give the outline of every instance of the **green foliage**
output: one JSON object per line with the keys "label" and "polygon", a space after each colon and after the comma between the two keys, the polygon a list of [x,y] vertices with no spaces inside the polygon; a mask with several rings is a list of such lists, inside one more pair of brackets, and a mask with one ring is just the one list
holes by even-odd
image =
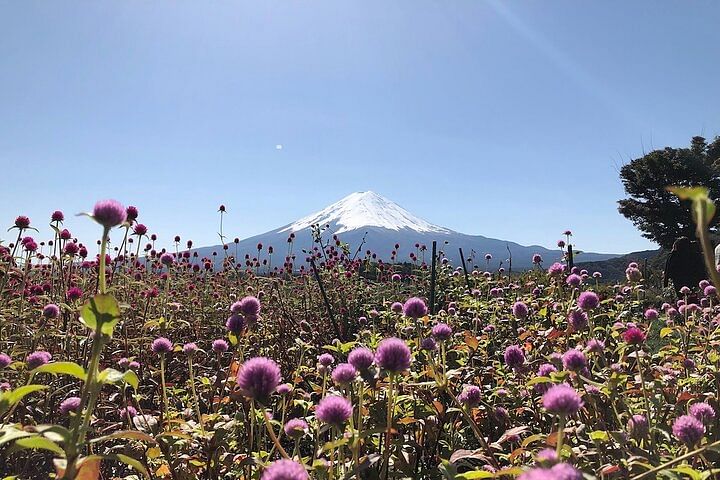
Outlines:
{"label": "green foliage", "polygon": [[[695,237],[695,228],[689,202],[678,198],[667,190],[668,186],[688,187],[701,186],[706,187],[710,198],[716,200],[720,198],[720,138],[716,138],[709,146],[702,137],[694,137],[690,148],[668,148],[653,151],[633,160],[621,169],[620,176],[628,197],[619,201],[619,212],[634,223],[644,236],[665,248],[670,248],[674,240],[680,236]],[[718,219],[714,219],[710,225],[714,232],[718,224]]]}

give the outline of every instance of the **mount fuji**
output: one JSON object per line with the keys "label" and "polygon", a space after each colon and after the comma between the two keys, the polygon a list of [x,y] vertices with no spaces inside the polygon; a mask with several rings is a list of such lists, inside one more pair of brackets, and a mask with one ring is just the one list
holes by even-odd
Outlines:
{"label": "mount fuji", "polygon": [[[364,257],[366,251],[370,251],[384,261],[391,261],[396,243],[400,246],[396,254],[395,262],[411,262],[410,253],[417,255],[418,261],[430,263],[432,241],[437,241],[438,248],[454,265],[459,265],[460,257],[458,248],[462,248],[468,267],[487,268],[486,253],[491,255],[490,268],[508,267],[509,251],[512,256],[512,268],[520,270],[532,268],[532,256],[537,253],[542,256],[546,264],[559,260],[562,255],[558,249],[552,250],[536,245],[525,246],[514,242],[474,235],[463,234],[450,229],[432,224],[414,215],[394,202],[372,191],[353,193],[321,210],[275,230],[245,239],[236,244],[228,243],[228,254],[237,255],[237,261],[244,264],[247,255],[249,259],[257,259],[261,262],[268,259],[268,247],[273,246],[273,266],[282,266],[285,256],[290,252],[296,256],[294,263],[295,270],[306,261],[302,250],[309,251],[319,244],[314,243],[312,230],[314,225],[323,228],[322,240],[335,246],[334,235],[342,242],[348,244],[351,256],[357,252],[358,258]],[[584,252],[575,259],[582,262],[607,260],[619,255]],[[195,249],[200,256],[209,257],[215,252],[217,261],[222,260],[223,245]],[[291,245],[288,238],[294,237]],[[260,243],[263,250],[257,250]],[[423,253],[422,246],[427,247]]]}

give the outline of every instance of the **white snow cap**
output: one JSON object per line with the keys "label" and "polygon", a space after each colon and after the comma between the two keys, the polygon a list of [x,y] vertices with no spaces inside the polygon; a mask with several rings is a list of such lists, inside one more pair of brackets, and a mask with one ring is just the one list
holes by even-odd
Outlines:
{"label": "white snow cap", "polygon": [[408,229],[423,233],[437,233],[450,234],[451,230],[431,224],[420,218],[415,216],[395,203],[371,191],[353,193],[320,211],[303,218],[279,231],[284,232],[295,232],[306,229],[315,224],[323,225],[328,224],[338,227],[333,233],[341,233],[359,229],[365,227],[378,227],[398,231],[402,229]]}

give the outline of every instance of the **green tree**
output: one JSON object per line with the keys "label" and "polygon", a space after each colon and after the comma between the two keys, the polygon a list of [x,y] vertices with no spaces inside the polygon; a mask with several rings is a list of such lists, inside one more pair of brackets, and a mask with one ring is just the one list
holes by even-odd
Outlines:
{"label": "green tree", "polygon": [[[709,189],[711,198],[716,201],[720,198],[720,137],[716,137],[709,145],[704,137],[696,136],[692,140],[689,148],[668,148],[653,151],[624,165],[619,173],[626,192],[629,197],[618,201],[620,213],[633,222],[645,237],[665,248],[670,248],[675,239],[680,236],[695,237],[695,230],[689,202],[680,200],[665,188],[669,186],[703,186]],[[719,221],[717,216],[711,223],[710,230],[716,234]]]}

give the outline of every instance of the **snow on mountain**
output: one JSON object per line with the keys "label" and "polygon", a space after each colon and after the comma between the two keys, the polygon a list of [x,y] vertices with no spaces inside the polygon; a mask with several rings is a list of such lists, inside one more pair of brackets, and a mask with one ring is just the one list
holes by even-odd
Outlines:
{"label": "snow on mountain", "polygon": [[300,219],[284,228],[279,232],[296,232],[304,230],[314,225],[333,225],[340,228],[333,229],[333,233],[339,234],[366,227],[377,227],[397,231],[407,229],[422,233],[433,233],[448,234],[453,233],[451,230],[431,224],[424,220],[412,214],[395,203],[371,191],[353,193],[320,211]]}
{"label": "snow on mountain", "polygon": [[[431,243],[436,240],[440,252],[457,266],[460,262],[459,249],[462,248],[470,267],[489,269],[508,266],[512,256],[512,269],[517,270],[532,268],[532,257],[535,253],[542,255],[546,265],[561,259],[560,249],[549,249],[536,245],[523,245],[510,241],[465,234],[432,224],[414,215],[393,202],[372,191],[353,193],[320,211],[274,230],[242,240],[237,244],[229,244],[227,254],[233,254],[241,265],[256,258],[261,262],[266,261],[269,268],[281,267],[286,256],[294,257],[293,268],[297,269],[304,263],[306,255],[303,251],[310,251],[316,246],[311,229],[312,225],[327,226],[322,235],[326,244],[334,234],[349,247],[351,253],[362,258],[368,250],[384,261],[391,261],[394,250],[396,262],[412,261],[409,256],[413,252],[420,261],[429,261]],[[224,258],[222,245],[196,249],[200,257],[214,257],[218,264]],[[618,255],[585,252],[575,258],[577,262],[606,260]],[[273,259],[268,253],[268,246],[273,246],[275,254]],[[492,261],[485,261],[485,254],[491,254]],[[288,241],[291,234],[295,235],[292,242]],[[395,249],[397,243],[401,248]],[[489,229],[492,225],[483,227]]]}

